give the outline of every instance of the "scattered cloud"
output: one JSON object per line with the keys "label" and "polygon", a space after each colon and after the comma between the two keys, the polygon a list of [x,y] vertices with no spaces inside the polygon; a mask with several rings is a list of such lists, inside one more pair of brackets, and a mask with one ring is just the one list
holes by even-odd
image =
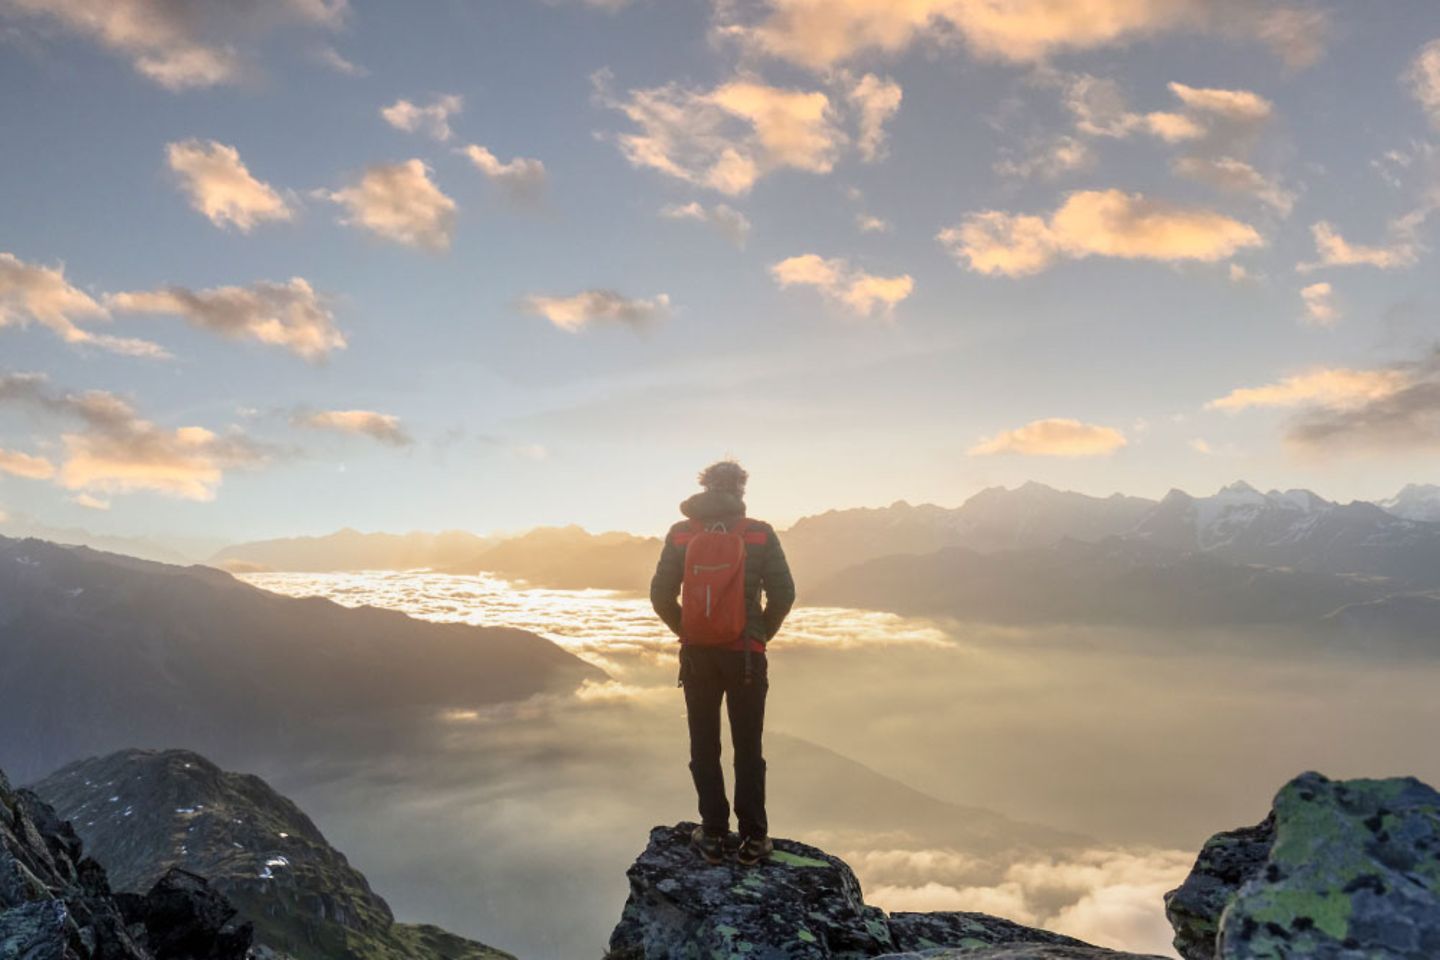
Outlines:
{"label": "scattered cloud", "polygon": [[429,168],[418,158],[399,163],[369,167],[357,183],[337,191],[323,193],[324,197],[346,208],[349,215],[341,223],[364,228],[387,240],[436,252],[448,250],[452,239],[456,209],[454,201],[442,192],[430,178]]}
{"label": "scattered cloud", "polygon": [[1425,110],[1433,124],[1440,128],[1440,37],[1429,42],[1421,49],[1412,62],[1406,76],[1410,91]]}
{"label": "scattered cloud", "polygon": [[863,233],[889,233],[893,228],[891,224],[882,218],[870,214],[860,213],[856,215],[856,225],[858,230]]}
{"label": "scattered cloud", "polygon": [[1066,133],[1052,138],[1031,140],[1018,155],[1012,153],[993,164],[995,172],[1002,176],[1022,178],[1038,177],[1045,180],[1054,180],[1066,174],[1092,168],[1095,162],[1095,153],[1085,141]]}
{"label": "scattered cloud", "polygon": [[230,224],[247,234],[257,223],[274,220],[290,220],[294,214],[282,197],[268,184],[255,178],[241,160],[236,148],[212,141],[188,140],[167,144],[168,166],[179,178],[181,188],[189,198],[190,206],[220,228]]}
{"label": "scattered cloud", "polygon": [[351,410],[299,410],[290,418],[294,426],[366,436],[389,446],[407,446],[413,443],[413,439],[403,427],[397,416],[372,411],[355,409]]}
{"label": "scattered cloud", "polygon": [[352,77],[363,77],[369,74],[368,70],[345,57],[333,45],[323,44],[312,49],[312,56],[315,61],[339,74]]}
{"label": "scattered cloud", "polygon": [[109,311],[88,294],[70,284],[65,277],[63,266],[50,267],[24,262],[8,252],[0,252],[0,329],[9,326],[25,327],[33,321],[49,329],[67,343],[90,345],[124,355],[164,359],[171,355],[161,347],[148,341],[97,334],[78,325],[77,321],[109,321]]}
{"label": "scattered cloud", "polygon": [[973,445],[967,452],[972,455],[990,455],[1008,453],[1034,456],[1083,457],[1108,455],[1126,446],[1128,441],[1121,431],[1110,427],[1095,425],[1068,418],[1050,418],[1033,421],[1019,428],[1000,432]]}
{"label": "scattered cloud", "polygon": [[666,219],[679,220],[694,220],[708,224],[737,247],[743,250],[751,228],[750,220],[741,212],[725,204],[718,204],[708,207],[698,202],[691,202],[683,205],[667,205],[661,209],[660,215]]}
{"label": "scattered cloud", "polygon": [[1075,192],[1048,218],[992,210],[969,215],[961,224],[940,231],[936,238],[959,262],[980,273],[1016,277],[1040,272],[1061,258],[1107,257],[1167,261],[1193,260],[1211,262],[1226,259],[1240,249],[1264,244],[1262,238],[1252,226],[1209,209],[1181,206],[1113,189]]}
{"label": "scattered cloud", "polygon": [[1390,226],[1391,243],[1383,246],[1369,246],[1349,243],[1328,221],[1317,222],[1311,228],[1319,260],[1314,262],[1301,263],[1297,267],[1302,273],[1325,267],[1366,265],[1388,270],[1411,266],[1418,260],[1420,249],[1414,233],[1419,221],[1413,216],[1393,221]]}
{"label": "scattered cloud", "polygon": [[323,360],[331,351],[345,348],[347,340],[335,325],[333,314],[323,300],[303,278],[295,277],[285,283],[259,282],[246,287],[228,286],[196,291],[175,285],[151,291],[119,293],[108,297],[106,302],[114,310],[126,312],[179,315],[193,326],[234,339],[248,339],[284,348],[310,361]]}
{"label": "scattered cloud", "polygon": [[463,97],[454,94],[438,95],[427,106],[421,106],[405,99],[399,99],[395,103],[380,110],[381,115],[391,126],[403,131],[422,133],[439,141],[448,141],[454,135],[449,123],[450,117],[463,111]]}
{"label": "scattered cloud", "polygon": [[1340,312],[1334,302],[1332,285],[1327,282],[1318,282],[1302,288],[1300,294],[1306,311],[1305,320],[1312,325],[1327,327],[1332,326],[1340,320]]}
{"label": "scattered cloud", "polygon": [[771,266],[771,274],[782,288],[799,285],[815,287],[822,295],[859,316],[890,316],[895,306],[910,295],[914,287],[913,278],[908,274],[887,277],[875,275],[853,267],[843,258],[823,258],[815,254],[806,254],[788,258]]}
{"label": "scattered cloud", "polygon": [[1196,111],[1212,115],[1235,122],[1258,123],[1268,120],[1272,114],[1273,106],[1270,101],[1252,92],[1243,90],[1193,87],[1177,82],[1170,82],[1168,89],[1187,106]]}
{"label": "scattered cloud", "polygon": [[1323,51],[1326,21],[1320,14],[1289,7],[1193,0],[1073,0],[1064,4],[1046,0],[905,0],[846,0],[840,4],[829,0],[731,0],[718,4],[718,32],[741,43],[749,50],[821,71],[866,54],[896,55],[923,39],[944,47],[960,40],[979,56],[1013,61],[1036,62],[1063,51],[1091,50],[1179,29],[1220,31],[1241,38],[1258,38],[1295,66],[1311,62]]}
{"label": "scattered cloud", "polygon": [[849,86],[847,97],[857,110],[859,118],[859,134],[856,145],[863,160],[873,162],[883,157],[886,144],[885,124],[900,108],[903,95],[902,87],[890,78],[881,78],[870,72]]}
{"label": "scattered cloud", "polygon": [[78,424],[74,430],[61,435],[65,455],[53,478],[58,485],[72,492],[102,495],[147,491],[188,500],[212,501],[227,469],[263,466],[274,452],[235,430],[223,436],[197,425],[168,429],[140,417],[128,401],[108,391],[65,392],[52,387],[43,373],[0,373],[0,405],[12,404]]}
{"label": "scattered cloud", "polygon": [[1237,412],[1253,408],[1284,408],[1315,405],[1338,410],[1354,409],[1388,398],[1404,388],[1410,381],[1410,374],[1401,368],[1361,369],[1323,367],[1287,377],[1273,383],[1257,387],[1239,388],[1206,404],[1206,409]]}
{"label": "scattered cloud", "polygon": [[543,163],[537,159],[517,157],[503,164],[487,147],[471,144],[461,151],[490,180],[500,186],[510,199],[525,203],[537,203],[544,191],[547,180],[547,174]]}
{"label": "scattered cloud", "polygon": [[615,136],[624,157],[635,167],[653,169],[671,177],[732,196],[747,193],[761,177],[786,167],[814,173],[830,173],[847,138],[838,125],[836,110],[825,92],[779,88],[742,77],[704,92],[674,82],[655,88],[633,90],[621,100],[608,91],[608,75],[595,76],[597,96],[604,105],[622,112],[639,130]]}
{"label": "scattered cloud", "polygon": [[526,296],[521,302],[521,308],[524,312],[547,319],[559,329],[575,333],[593,324],[618,324],[638,330],[643,330],[663,320],[670,311],[670,297],[662,293],[649,299],[629,298],[613,290],[605,289],[590,289],[568,297],[537,295]]}
{"label": "scattered cloud", "polygon": [[1170,144],[1192,143],[1212,153],[1234,152],[1248,146],[1258,131],[1271,118],[1273,107],[1270,101],[1250,91],[1236,89],[1198,88],[1175,82],[1168,83],[1168,91],[1180,101],[1181,111],[1156,111],[1142,113],[1131,110],[1127,98],[1115,80],[1082,73],[1066,74],[1043,69],[1038,75],[1041,82],[1060,85],[1063,103],[1075,121],[1076,131],[1082,135],[1115,138],[1125,138],[1137,133],[1148,134]]}
{"label": "scattered cloud", "polygon": [[86,493],[80,493],[71,497],[72,502],[87,508],[101,511],[105,511],[110,509],[111,504],[109,500]]}
{"label": "scattered cloud", "polygon": [[243,77],[246,65],[232,41],[279,27],[294,26],[337,27],[348,11],[348,0],[276,0],[272,2],[238,4],[224,0],[194,0],[182,3],[164,0],[6,0],[12,10],[44,17],[129,59],[137,73],[172,91],[234,83]]}
{"label": "scattered cloud", "polygon": [[1274,180],[1265,176],[1250,164],[1232,157],[1185,156],[1176,159],[1171,168],[1177,175],[1209,186],[1221,192],[1253,196],[1270,206],[1283,216],[1288,216],[1293,209],[1296,198],[1294,193],[1283,188]]}
{"label": "scattered cloud", "polygon": [[45,457],[27,454],[17,451],[10,451],[0,448],[0,472],[28,479],[48,479],[55,474],[55,465]]}

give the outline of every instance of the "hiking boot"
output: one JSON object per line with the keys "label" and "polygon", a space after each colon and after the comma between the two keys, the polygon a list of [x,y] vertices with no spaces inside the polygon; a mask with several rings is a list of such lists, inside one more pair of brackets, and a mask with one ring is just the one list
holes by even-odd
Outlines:
{"label": "hiking boot", "polygon": [[751,836],[742,840],[736,856],[739,863],[746,866],[752,866],[769,857],[774,849],[773,841],[767,836]]}
{"label": "hiking boot", "polygon": [[725,855],[723,835],[707,833],[702,826],[697,826],[691,833],[691,844],[710,865],[719,865],[724,859]]}

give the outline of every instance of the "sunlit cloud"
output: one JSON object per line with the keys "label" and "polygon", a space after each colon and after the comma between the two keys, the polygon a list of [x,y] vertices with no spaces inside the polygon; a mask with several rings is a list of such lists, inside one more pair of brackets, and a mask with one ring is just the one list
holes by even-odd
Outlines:
{"label": "sunlit cloud", "polygon": [[1299,291],[1305,310],[1305,318],[1308,323],[1318,326],[1332,326],[1340,320],[1340,312],[1334,301],[1334,292],[1331,284],[1327,282],[1318,282],[1304,287]]}
{"label": "sunlit cloud", "polygon": [[893,228],[891,224],[883,218],[868,214],[861,213],[856,215],[856,228],[863,233],[890,233]]}
{"label": "sunlit cloud", "polygon": [[276,0],[262,4],[236,4],[223,0],[192,0],[183,4],[164,0],[6,0],[13,10],[48,18],[67,29],[129,59],[136,72],[172,92],[238,82],[244,75],[246,65],[232,41],[274,28],[288,25],[337,27],[347,13],[348,0]]}
{"label": "sunlit cloud", "polygon": [[312,56],[315,61],[337,73],[345,76],[356,77],[367,76],[369,72],[366,68],[352,61],[339,52],[332,44],[322,44],[312,49]]}
{"label": "sunlit cloud", "polygon": [[308,360],[320,360],[346,345],[345,337],[335,325],[333,314],[324,301],[303,278],[295,277],[285,283],[259,282],[246,287],[229,286],[197,291],[175,285],[151,291],[118,293],[107,298],[107,304],[116,311],[175,315],[184,318],[191,326],[234,339],[247,339],[284,348]]}
{"label": "sunlit cloud", "polygon": [[1243,248],[1262,245],[1263,239],[1252,226],[1205,208],[1182,206],[1112,189],[1103,191],[1081,191],[1070,194],[1062,206],[1047,218],[991,210],[970,215],[959,225],[942,230],[936,238],[961,264],[981,273],[1015,277],[1039,273],[1059,259],[1095,256],[1166,261],[1194,260],[1208,262],[1224,260]]}
{"label": "sunlit cloud", "polygon": [[868,72],[852,84],[847,92],[847,97],[856,107],[859,117],[859,135],[855,144],[864,161],[875,161],[884,155],[886,144],[885,125],[900,108],[903,95],[902,87],[890,78],[882,78]]}
{"label": "sunlit cloud", "polygon": [[659,213],[663,218],[675,220],[692,220],[708,224],[737,247],[743,250],[751,228],[750,220],[741,212],[725,204],[718,204],[708,207],[698,202],[692,202],[682,205],[676,204],[664,206]]}
{"label": "sunlit cloud", "polygon": [[1087,142],[1074,136],[1064,134],[1051,138],[1038,138],[1030,141],[1019,152],[1009,150],[992,166],[996,173],[1006,177],[1026,178],[1035,177],[1046,180],[1053,180],[1070,173],[1089,169],[1095,165],[1095,153]]}
{"label": "sunlit cloud", "polygon": [[1268,205],[1285,217],[1292,211],[1296,198],[1294,193],[1281,187],[1276,181],[1262,174],[1250,164],[1232,157],[1188,156],[1177,158],[1171,168],[1177,175],[1206,185],[1225,193],[1251,195]]}
{"label": "sunlit cloud", "polygon": [[0,448],[0,473],[28,479],[48,479],[56,473],[55,465],[45,457],[27,454],[17,451],[11,451]]}
{"label": "sunlit cloud", "polygon": [[84,508],[100,511],[106,511],[110,509],[111,504],[110,500],[92,495],[87,493],[80,493],[71,497],[71,501]]}
{"label": "sunlit cloud", "polygon": [[569,296],[530,295],[524,298],[520,304],[522,311],[547,319],[558,328],[575,334],[593,324],[617,324],[639,330],[645,329],[663,320],[670,312],[670,297],[662,293],[648,299],[630,298],[610,289],[591,289]]}
{"label": "sunlit cloud", "polygon": [[457,205],[430,180],[430,169],[418,158],[399,163],[369,167],[357,183],[339,190],[322,194],[328,199],[346,208],[349,214],[341,223],[363,228],[380,237],[401,244],[439,252],[450,249]]}
{"label": "sunlit cloud", "polygon": [[1406,78],[1411,93],[1425,110],[1433,124],[1440,128],[1440,37],[1429,42],[1419,51],[1406,74]]}
{"label": "sunlit cloud", "polygon": [[72,285],[66,278],[63,266],[49,267],[25,262],[7,252],[0,252],[0,329],[10,326],[24,327],[33,322],[49,329],[66,343],[93,346],[123,355],[164,359],[171,355],[161,347],[149,341],[98,334],[79,326],[79,321],[109,321],[109,311],[88,294]]}
{"label": "sunlit cloud", "polygon": [[526,203],[535,203],[544,192],[547,176],[544,164],[539,159],[516,157],[507,162],[501,162],[487,147],[471,144],[461,151],[487,178],[498,185],[511,199]]}
{"label": "sunlit cloud", "polygon": [[846,140],[830,98],[822,91],[781,88],[742,78],[703,91],[673,82],[659,87],[633,90],[621,99],[610,93],[608,74],[595,76],[597,96],[604,105],[620,111],[638,128],[636,132],[617,134],[614,140],[632,166],[655,170],[668,176],[732,196],[747,193],[760,178],[781,169],[795,169],[813,173],[830,173]]}
{"label": "sunlit cloud", "polygon": [[1123,433],[1117,429],[1066,418],[1051,418],[1033,421],[1018,428],[1000,432],[973,445],[967,452],[971,455],[979,456],[1009,453],[1029,456],[1074,457],[1106,456],[1124,447],[1129,443]]}
{"label": "sunlit cloud", "polygon": [[212,501],[227,469],[263,466],[275,452],[235,430],[223,436],[197,425],[168,429],[140,417],[128,401],[108,391],[67,392],[54,389],[43,374],[16,373],[0,375],[0,405],[11,404],[78,424],[76,431],[61,433],[65,454],[53,479],[62,487],[73,492],[101,495],[146,491],[188,500]]}
{"label": "sunlit cloud", "polygon": [[821,70],[866,54],[897,55],[921,40],[943,47],[959,40],[980,56],[1017,61],[1039,61],[1061,51],[1095,49],[1180,29],[1220,31],[1230,35],[1260,39],[1295,66],[1313,61],[1323,49],[1325,21],[1320,15],[1281,6],[1265,8],[1241,4],[1218,5],[1202,0],[1073,0],[1064,4],[1043,0],[843,0],[726,0],[717,3],[719,34],[740,41],[748,50]]}
{"label": "sunlit cloud", "polygon": [[805,254],[788,258],[773,265],[770,269],[775,281],[783,288],[797,285],[814,287],[825,297],[859,316],[891,315],[896,305],[906,299],[915,288],[911,275],[879,276],[851,266],[844,258],[823,258],[815,254]]}
{"label": "sunlit cloud", "polygon": [[191,139],[166,145],[169,168],[176,174],[192,208],[220,227],[230,225],[247,234],[258,222],[291,220],[293,212],[282,197],[268,184],[255,178],[241,160],[236,148],[214,141]]}
{"label": "sunlit cloud", "polygon": [[349,410],[299,410],[291,416],[291,423],[299,427],[366,436],[383,444],[394,446],[408,446],[414,442],[397,416],[368,410],[353,409]]}
{"label": "sunlit cloud", "polygon": [[1168,87],[1185,105],[1197,111],[1214,115],[1233,121],[1252,123],[1264,122],[1271,116],[1273,105],[1264,97],[1249,91],[1233,89],[1198,88],[1177,82],[1171,82]]}
{"label": "sunlit cloud", "polygon": [[1418,261],[1419,247],[1414,237],[1414,230],[1418,223],[1414,216],[1391,222],[1391,243],[1381,246],[1371,246],[1349,243],[1333,225],[1326,221],[1316,222],[1311,229],[1319,259],[1315,262],[1302,263],[1296,268],[1304,272],[1324,267],[1366,265],[1386,270],[1408,267]]}
{"label": "sunlit cloud", "polygon": [[453,134],[448,120],[463,110],[463,97],[453,94],[436,96],[429,104],[422,106],[405,99],[399,99],[394,104],[381,108],[380,112],[383,119],[397,129],[408,132],[418,132],[440,141],[450,140]]}
{"label": "sunlit cloud", "polygon": [[1206,409],[1237,412],[1252,408],[1289,407],[1316,405],[1334,409],[1354,409],[1394,395],[1410,382],[1410,375],[1402,369],[1358,369],[1323,367],[1286,377],[1273,383],[1257,387],[1239,388],[1206,404]]}

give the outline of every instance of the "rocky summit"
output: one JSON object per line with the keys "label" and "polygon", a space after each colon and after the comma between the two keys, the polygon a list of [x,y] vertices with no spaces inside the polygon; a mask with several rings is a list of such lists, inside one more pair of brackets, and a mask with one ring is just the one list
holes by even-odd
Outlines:
{"label": "rocky summit", "polygon": [[506,960],[510,955],[433,926],[397,923],[388,905],[297,805],[255,775],[227,772],[199,754],[182,750],[128,750],[71,764],[37,784],[35,790],[73,823],[98,861],[105,866],[118,890],[143,890],[168,871],[178,868],[208,879],[254,927],[259,956],[317,960]]}
{"label": "rocky summit", "polygon": [[1186,960],[1432,960],[1440,956],[1440,793],[1413,778],[1332,781],[1316,773],[1306,773],[1287,784],[1276,796],[1271,815],[1258,826],[1218,834],[1205,844],[1186,883],[1166,896],[1167,913],[1177,932],[1175,946]]}
{"label": "rocky summit", "polygon": [[166,871],[145,894],[113,894],[104,868],[83,854],[81,841],[69,824],[31,791],[13,789],[0,771],[0,958],[20,960],[245,960],[253,939],[250,925],[237,921],[235,908],[202,878],[181,870]]}
{"label": "rocky summit", "polygon": [[628,871],[630,891],[621,919],[611,936],[606,960],[822,960],[826,958],[965,958],[969,960],[1119,960],[1140,957],[1095,947],[1067,937],[982,914],[955,912],[889,914],[864,902],[859,881],[846,863],[816,848],[790,840],[777,839],[771,859],[751,869],[729,862],[714,866],[703,863],[688,843],[694,823],[652,829],[647,847]]}

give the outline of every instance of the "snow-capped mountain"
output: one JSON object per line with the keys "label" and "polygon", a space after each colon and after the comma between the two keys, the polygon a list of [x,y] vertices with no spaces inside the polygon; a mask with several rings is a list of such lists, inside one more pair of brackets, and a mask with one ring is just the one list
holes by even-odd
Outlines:
{"label": "snow-capped mountain", "polygon": [[1432,484],[1409,484],[1393,497],[1378,502],[1377,505],[1392,515],[1406,519],[1428,522],[1440,522],[1440,485]]}

